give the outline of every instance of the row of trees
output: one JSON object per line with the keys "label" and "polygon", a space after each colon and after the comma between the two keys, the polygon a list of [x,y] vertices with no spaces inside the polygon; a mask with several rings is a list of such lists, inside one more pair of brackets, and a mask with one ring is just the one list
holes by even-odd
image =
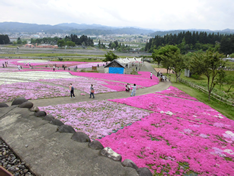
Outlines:
{"label": "row of trees", "polygon": [[90,46],[94,46],[93,38],[92,40],[91,38],[84,35],[83,34],[80,38],[76,35],[75,34],[71,34],[71,36],[66,36],[65,39],[66,41],[69,40],[73,42],[77,45]]}
{"label": "row of trees", "polygon": [[124,52],[132,50],[131,49],[131,47],[127,45],[120,43],[117,42],[119,41],[113,41],[115,42],[110,42],[108,46],[109,46],[109,48],[117,50],[121,52]]}
{"label": "row of trees", "polygon": [[205,52],[205,53],[201,51],[193,53],[189,53],[189,55],[182,55],[179,48],[176,46],[171,45],[167,45],[159,49],[155,49],[152,55],[154,60],[158,62],[158,64],[162,64],[164,68],[168,69],[166,70],[172,69],[174,70],[176,78],[176,82],[180,76],[182,72],[182,70],[186,68],[190,70],[192,74],[200,75],[203,74],[207,77],[207,88],[209,95],[209,100],[212,91],[217,84],[222,82],[225,78],[224,70],[223,69],[225,66],[225,61],[222,59],[224,56],[218,52],[214,50],[210,49]]}
{"label": "row of trees", "polygon": [[8,35],[0,35],[0,44],[9,44],[10,43],[10,39],[9,39]]}
{"label": "row of trees", "polygon": [[52,38],[50,37],[46,37],[44,38],[39,38],[35,39],[31,38],[31,44],[36,44],[34,43],[41,44],[49,44],[53,45],[57,44],[58,40],[60,40],[60,38],[56,37]]}
{"label": "row of trees", "polygon": [[234,35],[233,34],[227,35],[225,35],[217,33],[218,34],[211,33],[207,34],[206,32],[192,32],[189,31],[185,32],[181,32],[178,34],[168,34],[164,36],[155,36],[155,38],[151,38],[146,44],[145,49],[145,51],[152,52],[153,52],[154,49],[158,49],[163,46],[168,45],[177,45],[179,49],[180,49],[182,53],[185,53],[191,50],[198,50],[202,49],[204,51],[212,47],[213,47],[217,46],[220,42],[220,49],[218,45],[218,48],[221,53],[227,54],[227,51],[229,54],[234,52],[234,48],[230,46],[227,48],[228,43],[232,42],[234,39],[233,40]]}

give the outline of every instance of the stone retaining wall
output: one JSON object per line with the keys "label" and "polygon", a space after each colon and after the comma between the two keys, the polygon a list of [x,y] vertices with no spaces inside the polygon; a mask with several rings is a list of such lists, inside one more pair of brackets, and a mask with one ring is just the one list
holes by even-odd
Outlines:
{"label": "stone retaining wall", "polygon": [[60,121],[43,111],[39,111],[38,107],[33,107],[32,103],[23,98],[19,98],[13,101],[12,106],[8,107],[5,103],[0,103],[0,136],[13,150],[27,165],[33,173],[37,175],[62,176],[76,176],[126,176],[151,176],[152,174],[148,168],[138,168],[132,161],[127,159],[122,162],[122,156],[116,153],[109,147],[104,148],[100,142],[96,141],[91,142],[88,136],[82,132],[77,132],[70,126],[65,125]]}

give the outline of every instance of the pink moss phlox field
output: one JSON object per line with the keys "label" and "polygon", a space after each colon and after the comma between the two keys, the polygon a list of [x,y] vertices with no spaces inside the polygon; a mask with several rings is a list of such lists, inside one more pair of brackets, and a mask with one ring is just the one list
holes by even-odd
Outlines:
{"label": "pink moss phlox field", "polygon": [[93,66],[97,66],[99,63],[99,66],[103,66],[104,63],[104,65],[107,63],[103,62],[93,62],[89,63],[85,62],[85,63],[74,65],[69,68],[75,68],[77,66],[79,68],[91,68]]}
{"label": "pink moss phlox field", "polygon": [[102,81],[97,80],[90,78],[80,77],[76,77],[78,78],[70,78],[52,79],[42,79],[39,81],[44,82],[51,83],[63,86],[65,86],[69,87],[70,83],[72,83],[72,84],[75,89],[75,91],[78,90],[88,93],[90,93],[90,85],[92,84],[94,85],[95,93],[102,93],[111,92],[115,92],[116,90],[109,88],[106,86],[104,86],[106,83]]}
{"label": "pink moss phlox field", "polygon": [[145,111],[119,104],[108,101],[92,101],[88,102],[81,102],[70,104],[54,105],[56,106],[39,107],[39,109],[45,111],[49,114],[55,116],[55,118],[59,119],[67,125],[71,125],[76,131],[82,131],[86,133],[92,139],[97,139],[98,137],[102,137],[107,135],[115,130],[115,131],[128,124],[139,120],[145,116],[149,115],[149,113]]}
{"label": "pink moss phlox field", "polygon": [[166,95],[170,96],[174,96],[175,97],[187,99],[191,100],[198,101],[196,98],[192,97],[184,92],[175,87],[171,86],[167,89],[162,91],[156,92],[158,94]]}
{"label": "pink moss phlox field", "polygon": [[[228,143],[223,140],[222,134],[226,134],[227,130],[204,124],[200,124],[182,119],[177,119],[175,115],[169,115],[157,113],[153,113],[137,122],[117,132],[98,140],[102,143],[104,147],[111,147],[113,150],[122,155],[122,160],[127,159],[131,159],[140,167],[148,167],[154,173],[160,173],[166,170],[169,170],[169,175],[176,175],[176,171],[183,175],[188,170],[178,170],[179,164],[182,163],[187,163],[190,171],[191,170],[202,175],[231,175],[234,171],[234,165],[233,161],[234,157],[234,149],[233,144]],[[224,157],[228,157],[231,162],[227,161]]]}
{"label": "pink moss phlox field", "polygon": [[200,102],[183,99],[156,94],[146,94],[148,95],[135,96],[135,97],[119,99],[109,100],[111,101],[120,103],[135,107],[152,111],[162,113],[168,114],[172,114],[176,115],[181,118],[194,121],[196,122],[208,124],[208,125],[212,125],[218,122],[227,125],[222,127],[224,128],[234,130],[234,122],[231,120],[225,117],[221,114],[207,105],[204,105],[206,104]]}
{"label": "pink moss phlox field", "polygon": [[93,73],[77,72],[73,72],[71,73],[72,75],[88,77],[95,78],[103,79],[107,80],[118,81],[127,83],[136,84],[137,86],[150,87],[159,83],[158,79],[157,77],[153,75],[153,79],[151,81],[150,76],[150,72],[146,72],[138,71],[139,75],[135,75],[121,74],[115,74],[97,73]]}
{"label": "pink moss phlox field", "polygon": [[32,99],[47,98],[63,96],[69,96],[69,92],[68,89],[65,89],[62,87],[47,85],[41,83],[35,82],[24,82],[20,83],[17,83],[0,85],[0,93],[1,91],[0,98],[0,102],[9,102],[14,100],[15,98],[20,97],[24,97],[27,99]]}
{"label": "pink moss phlox field", "polygon": [[[183,174],[190,170],[201,175],[232,175],[234,171],[234,122],[210,107],[201,102],[155,94],[148,94],[139,96],[121,99],[109,100],[115,102],[120,103],[155,112],[135,123],[113,134],[98,140],[106,147],[111,147],[113,150],[122,155],[123,160],[127,158],[131,159],[140,167],[148,167],[154,173],[168,174],[170,175]],[[188,167],[180,166],[187,162]],[[183,169],[177,170],[182,167]]]}

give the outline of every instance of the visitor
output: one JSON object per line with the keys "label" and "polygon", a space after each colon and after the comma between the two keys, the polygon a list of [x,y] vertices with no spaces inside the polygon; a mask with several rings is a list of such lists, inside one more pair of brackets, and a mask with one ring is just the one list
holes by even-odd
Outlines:
{"label": "visitor", "polygon": [[2,63],[3,68],[5,68],[4,63]]}
{"label": "visitor", "polygon": [[125,87],[125,91],[128,92],[130,91],[130,86],[128,82]]}
{"label": "visitor", "polygon": [[162,77],[163,82],[165,82],[165,79],[166,81],[164,74]]}
{"label": "visitor", "polygon": [[137,65],[136,67],[136,72],[137,70]]}
{"label": "visitor", "polygon": [[136,92],[136,85],[135,83],[132,87],[132,92],[130,96],[135,96]]}
{"label": "visitor", "polygon": [[70,96],[71,99],[73,95],[75,99],[74,90],[74,88],[71,82],[69,87],[70,93],[71,98]]}
{"label": "visitor", "polygon": [[152,71],[150,74],[150,79],[152,79]]}
{"label": "visitor", "polygon": [[53,71],[55,71],[55,64],[53,67]]}
{"label": "visitor", "polygon": [[94,96],[94,89],[93,84],[91,84],[90,91],[90,97],[89,97],[90,99],[92,94],[94,100],[95,97]]}

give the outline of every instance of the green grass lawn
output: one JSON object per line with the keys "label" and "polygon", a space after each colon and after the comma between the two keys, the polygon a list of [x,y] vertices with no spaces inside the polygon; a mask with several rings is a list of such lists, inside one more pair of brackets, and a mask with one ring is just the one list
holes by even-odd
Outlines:
{"label": "green grass lawn", "polygon": [[7,45],[3,47],[10,48],[16,48],[22,46],[20,45]]}
{"label": "green grass lawn", "polygon": [[[0,57],[56,57],[71,56],[77,56],[92,57],[106,57],[103,55],[94,55],[86,54],[88,55],[82,54],[76,54],[60,53],[28,53],[26,54],[0,54]],[[117,56],[120,58],[125,58],[130,56]],[[117,53],[116,53],[117,55],[119,54]]]}
{"label": "green grass lawn", "polygon": [[28,53],[26,54],[0,54],[0,57],[55,57],[70,56],[78,56],[93,57],[104,57],[104,55],[89,55],[79,54],[75,54],[59,53]]}
{"label": "green grass lawn", "polygon": [[234,62],[228,61],[226,63],[226,67],[229,67],[234,68]]}
{"label": "green grass lawn", "polygon": [[208,96],[208,95],[200,91],[190,87],[186,85],[181,83],[177,83],[173,82],[172,85],[172,86],[176,87],[186,93],[193,97],[194,97],[200,101],[208,105],[214,109],[218,111],[222,114],[226,116],[228,118],[234,120],[234,107],[221,102],[212,98],[209,101]]}

